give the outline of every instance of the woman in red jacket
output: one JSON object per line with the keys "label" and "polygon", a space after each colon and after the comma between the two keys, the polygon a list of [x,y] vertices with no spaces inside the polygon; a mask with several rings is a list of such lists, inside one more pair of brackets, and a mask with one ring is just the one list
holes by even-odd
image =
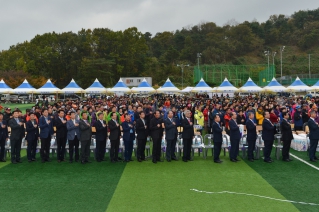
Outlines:
{"label": "woman in red jacket", "polygon": [[273,124],[277,124],[279,120],[279,118],[275,113],[273,107],[270,111],[270,120]]}

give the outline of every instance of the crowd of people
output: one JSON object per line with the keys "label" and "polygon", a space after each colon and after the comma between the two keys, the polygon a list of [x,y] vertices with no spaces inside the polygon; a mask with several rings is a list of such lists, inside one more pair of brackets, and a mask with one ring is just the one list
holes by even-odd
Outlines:
{"label": "crowd of people", "polygon": [[[208,95],[185,96],[168,96],[156,94],[146,97],[134,97],[130,96],[105,98],[89,98],[85,100],[67,100],[49,103],[45,101],[41,106],[40,102],[26,111],[25,115],[19,108],[5,108],[3,113],[0,113],[0,161],[5,162],[6,142],[10,138],[11,156],[11,162],[14,164],[22,162],[20,154],[21,150],[21,143],[24,137],[27,142],[27,156],[28,162],[36,161],[37,142],[41,140],[40,156],[42,164],[51,161],[49,156],[52,137],[55,133],[57,148],[57,159],[59,163],[65,161],[66,146],[68,142],[69,152],[68,162],[74,162],[89,163],[91,138],[94,134],[96,141],[95,158],[97,162],[105,161],[106,143],[108,138],[111,144],[110,153],[110,162],[115,163],[121,161],[128,162],[132,161],[133,141],[137,140],[137,160],[141,162],[146,160],[145,149],[147,139],[150,135],[152,142],[152,163],[163,162],[161,158],[161,143],[164,135],[166,142],[166,161],[178,160],[176,156],[176,144],[178,136],[183,139],[183,155],[182,160],[185,162],[192,161],[191,152],[192,141],[195,134],[213,134],[214,148],[214,163],[222,163],[219,157],[223,140],[222,134],[224,130],[230,137],[231,146],[229,154],[230,161],[238,163],[239,143],[242,136],[239,129],[239,125],[245,125],[248,147],[248,161],[255,162],[254,153],[257,136],[257,125],[262,126],[262,138],[264,142],[264,161],[268,163],[274,162],[270,157],[275,134],[279,131],[282,135],[283,148],[282,159],[290,163],[289,153],[290,145],[293,138],[292,129],[292,122],[295,131],[304,130],[305,124],[309,126],[310,149],[309,153],[310,161],[316,162],[317,158],[315,154],[319,138],[319,119],[317,106],[319,102],[319,98],[313,98],[293,97],[289,98],[270,95],[239,97],[218,96],[214,94],[210,99]],[[120,137],[124,142],[124,159],[118,157]],[[81,145],[81,154],[78,152]]]}

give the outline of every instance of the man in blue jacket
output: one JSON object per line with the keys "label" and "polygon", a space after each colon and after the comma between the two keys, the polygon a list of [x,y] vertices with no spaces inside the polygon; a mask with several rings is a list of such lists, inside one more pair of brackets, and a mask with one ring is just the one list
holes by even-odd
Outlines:
{"label": "man in blue jacket", "polygon": [[230,160],[233,162],[241,161],[237,158],[239,151],[239,144],[241,137],[239,129],[239,127],[236,122],[237,116],[236,112],[232,112],[231,118],[229,122],[230,134],[231,149],[230,150]]}
{"label": "man in blue jacket", "polygon": [[73,154],[75,151],[75,162],[78,162],[79,158],[79,147],[80,133],[79,124],[79,120],[76,119],[76,112],[72,111],[71,110],[70,117],[71,115],[71,119],[67,121],[67,131],[68,129],[67,137],[69,145],[69,162],[72,163],[73,163]]}
{"label": "man in blue jacket", "polygon": [[50,152],[51,136],[52,136],[54,132],[51,118],[48,115],[48,110],[46,109],[42,109],[42,115],[39,120],[40,133],[41,145],[40,153],[42,161],[42,163],[46,162],[50,162],[49,154]]}
{"label": "man in blue jacket", "polygon": [[28,144],[27,150],[27,154],[28,162],[36,161],[35,160],[37,143],[39,136],[39,129],[38,124],[35,118],[36,118],[35,114],[32,112],[29,113],[30,119],[26,124],[26,128],[27,134],[25,139],[27,140]]}
{"label": "man in blue jacket", "polygon": [[254,121],[254,113],[252,112],[248,112],[248,118],[246,122],[247,135],[248,151],[248,160],[252,162],[254,162],[254,156],[253,152],[255,148],[257,136],[256,128],[256,124]]}
{"label": "man in blue jacket", "polygon": [[130,158],[132,157],[133,146],[133,142],[135,138],[135,132],[133,123],[131,120],[131,116],[130,114],[126,114],[125,116],[125,120],[121,125],[123,133],[123,138],[125,149],[124,155],[125,159],[125,163],[126,162],[134,161]]}
{"label": "man in blue jacket", "polygon": [[308,121],[309,133],[310,145],[309,154],[310,160],[311,162],[315,162],[318,160],[315,154],[316,153],[316,149],[318,144],[319,136],[319,128],[318,124],[315,120],[317,113],[316,115],[316,111],[312,110],[310,113],[310,118]]}
{"label": "man in blue jacket", "polygon": [[212,126],[214,145],[214,162],[217,163],[222,163],[222,162],[219,157],[221,150],[221,146],[223,141],[222,134],[222,128],[220,124],[220,116],[217,114],[215,114],[213,124],[212,122]]}

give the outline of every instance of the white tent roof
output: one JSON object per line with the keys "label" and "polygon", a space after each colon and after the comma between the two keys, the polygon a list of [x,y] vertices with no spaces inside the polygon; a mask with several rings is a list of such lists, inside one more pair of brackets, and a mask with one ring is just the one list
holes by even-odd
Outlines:
{"label": "white tent roof", "polygon": [[108,92],[113,93],[127,93],[131,92],[131,89],[128,88],[126,84],[125,84],[121,78],[120,78],[116,85],[112,88],[108,90]]}
{"label": "white tent roof", "polygon": [[4,81],[3,78],[0,82],[0,93],[3,94],[10,93],[14,90],[8,86]]}
{"label": "white tent roof", "polygon": [[223,82],[221,84],[217,89],[218,92],[223,92],[221,93],[226,92],[224,93],[231,92],[235,92],[239,90],[229,82],[227,78],[225,78]]}
{"label": "white tent roof", "polygon": [[95,79],[95,80],[91,86],[86,89],[85,88],[85,93],[106,93],[106,88],[97,80],[99,79]]}
{"label": "white tent roof", "polygon": [[20,94],[35,93],[37,91],[34,87],[30,85],[26,79],[25,79],[22,84],[13,90],[14,93]]}
{"label": "white tent roof", "polygon": [[268,92],[284,92],[286,91],[286,87],[282,86],[274,77],[270,83],[269,81],[269,84],[263,88],[263,91]]}
{"label": "white tent roof", "polygon": [[298,76],[293,83],[289,86],[287,87],[287,91],[296,92],[302,92],[311,90],[311,88],[302,82]]}
{"label": "white tent roof", "polygon": [[195,87],[187,87],[185,88],[179,92],[183,93],[187,93],[191,92],[191,90]]}
{"label": "white tent roof", "polygon": [[48,80],[41,88],[37,89],[37,93],[57,93],[61,91],[61,90],[54,85],[49,78]]}
{"label": "white tent roof", "polygon": [[212,88],[209,86],[207,84],[203,79],[202,77],[201,79],[198,83],[191,91],[191,92],[196,93],[209,93],[213,92],[213,88]]}
{"label": "white tent roof", "polygon": [[177,93],[181,91],[171,82],[169,78],[168,78],[162,87],[161,87],[157,89],[158,93],[167,93],[165,94]]}
{"label": "white tent roof", "polygon": [[140,86],[131,89],[133,93],[142,93],[140,94],[147,93],[151,93],[155,92],[155,89],[151,87],[149,83],[147,82],[145,78],[144,78],[142,82],[138,85]]}
{"label": "white tent roof", "polygon": [[248,92],[252,93],[257,92],[261,92],[262,90],[262,88],[256,85],[250,77],[249,78],[245,84],[240,88],[239,89],[240,92]]}
{"label": "white tent roof", "polygon": [[62,90],[63,93],[82,93],[83,91],[83,89],[77,85],[77,84],[74,80],[73,78],[70,83],[64,88]]}

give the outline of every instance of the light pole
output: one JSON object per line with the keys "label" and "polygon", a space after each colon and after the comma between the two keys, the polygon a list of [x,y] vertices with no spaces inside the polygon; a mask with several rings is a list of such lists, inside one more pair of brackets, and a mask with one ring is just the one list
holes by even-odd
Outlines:
{"label": "light pole", "polygon": [[275,65],[274,60],[275,57],[277,52],[272,52],[272,56],[273,62],[272,71],[274,77],[274,69]]}
{"label": "light pole", "polygon": [[[267,77],[269,80],[269,58],[270,54],[269,50],[265,51],[264,52],[265,56],[269,57],[268,58],[268,64]],[[267,80],[266,79],[266,81],[267,81]]]}
{"label": "light pole", "polygon": [[281,65],[281,85],[282,83],[282,54],[285,48],[285,46],[281,46],[283,47],[280,47],[280,51]]}
{"label": "light pole", "polygon": [[183,72],[184,67],[188,66],[187,67],[190,65],[188,64],[186,65],[182,64],[178,65],[180,64],[177,64],[178,67],[181,67],[182,73],[182,90],[183,88],[183,74],[184,70]]}
{"label": "light pole", "polygon": [[201,53],[197,53],[198,65],[198,70],[200,70],[199,65],[199,61],[202,54]]}

